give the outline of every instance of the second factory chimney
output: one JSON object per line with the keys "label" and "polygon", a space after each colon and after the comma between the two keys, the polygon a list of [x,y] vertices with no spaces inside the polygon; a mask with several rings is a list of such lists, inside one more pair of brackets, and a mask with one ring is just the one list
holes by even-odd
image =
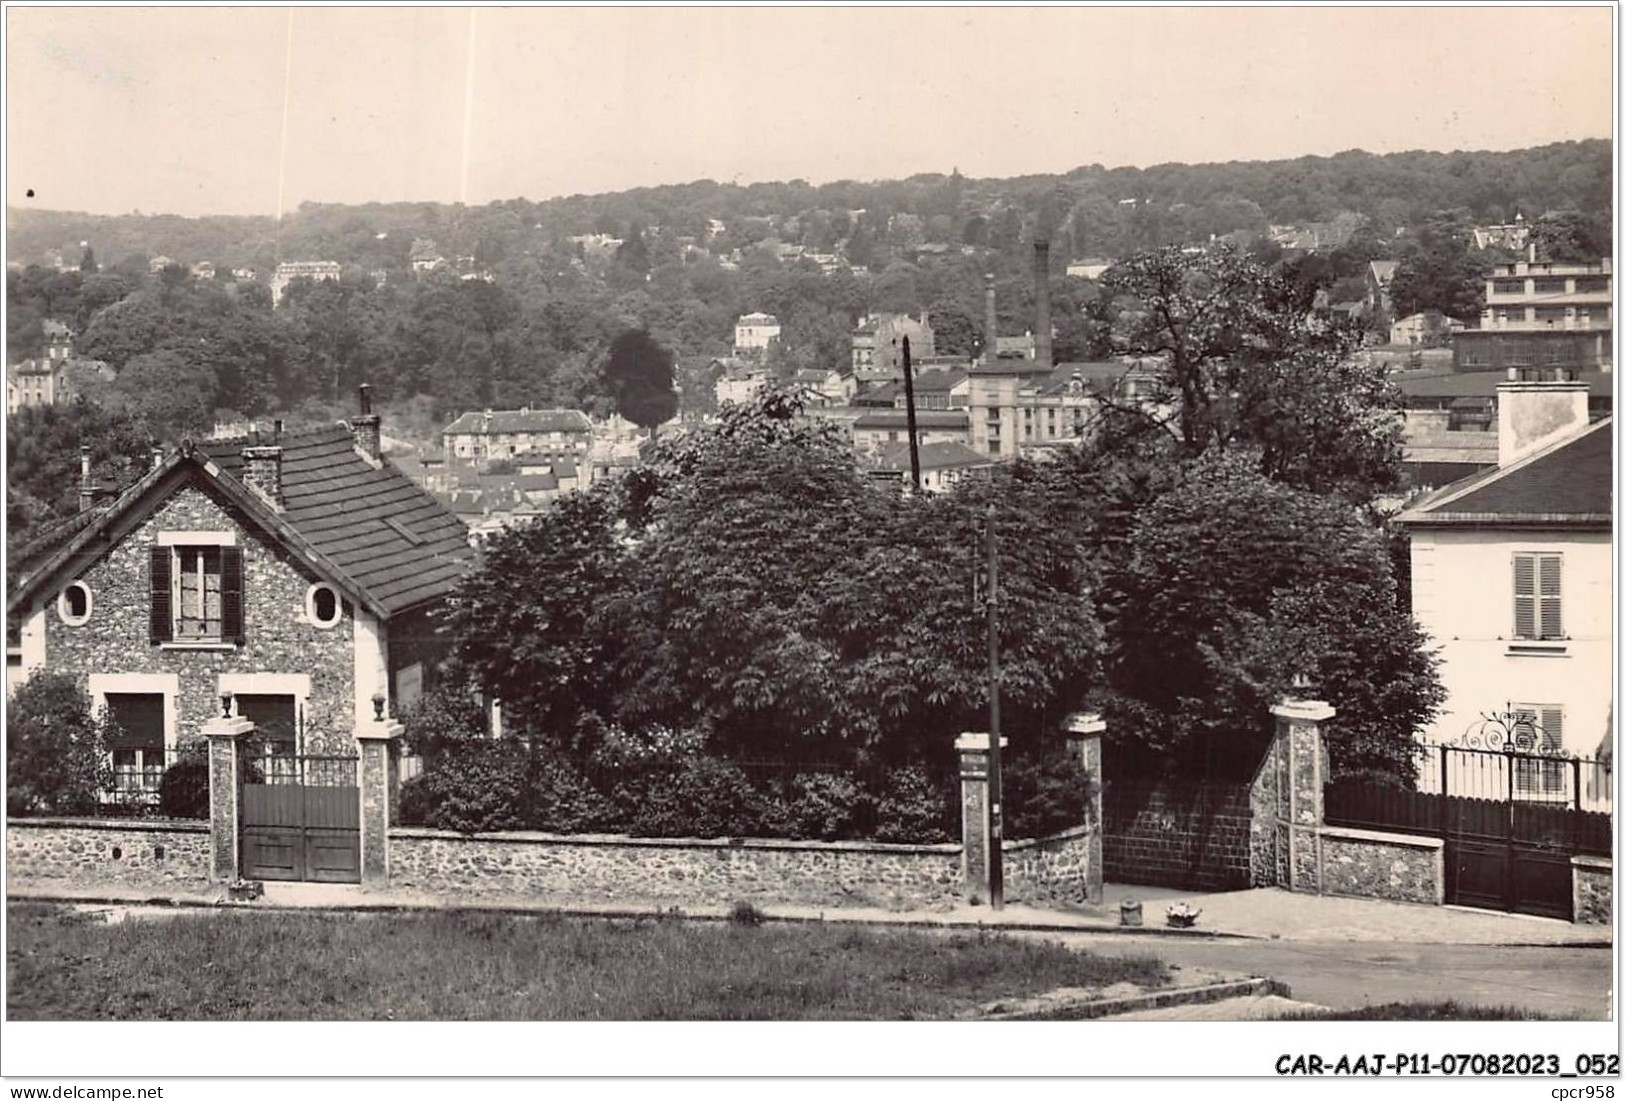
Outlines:
{"label": "second factory chimney", "polygon": [[1050,315],[1049,270],[1049,242],[1043,238],[1036,238],[1033,244],[1033,270],[1035,305],[1034,354],[1036,368],[1047,371],[1053,367],[1052,330]]}

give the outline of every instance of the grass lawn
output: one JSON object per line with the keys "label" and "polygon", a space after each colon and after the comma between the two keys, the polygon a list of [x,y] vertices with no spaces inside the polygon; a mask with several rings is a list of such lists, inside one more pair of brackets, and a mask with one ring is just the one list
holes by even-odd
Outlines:
{"label": "grass lawn", "polygon": [[1346,1009],[1323,1012],[1301,1011],[1278,1018],[1284,1020],[1442,1021],[1537,1020],[1560,1020],[1577,1018],[1552,1015],[1512,1006],[1489,1006],[1457,1003],[1453,1000],[1395,1002],[1355,1009]]}
{"label": "grass lawn", "polygon": [[348,914],[234,911],[187,912],[110,924],[64,908],[20,903],[7,905],[9,1016],[29,1020],[97,1019],[778,1020],[938,1019],[956,1016],[984,1002],[1071,986],[1101,987],[1124,980],[1151,987],[1168,981],[1165,965],[1153,957],[1098,957],[1050,943],[990,934],[954,934],[827,925],[719,924],[656,919],[611,921],[470,913]]}

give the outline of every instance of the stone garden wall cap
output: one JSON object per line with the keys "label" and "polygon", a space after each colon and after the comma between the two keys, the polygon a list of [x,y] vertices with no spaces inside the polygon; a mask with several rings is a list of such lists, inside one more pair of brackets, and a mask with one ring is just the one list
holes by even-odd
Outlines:
{"label": "stone garden wall cap", "polygon": [[390,719],[358,724],[355,733],[357,738],[361,740],[387,740],[397,738],[405,733],[405,724],[397,720]]}
{"label": "stone garden wall cap", "polygon": [[[990,735],[986,732],[963,732],[956,738],[955,745],[956,750],[963,751],[987,751],[990,747]],[[1007,737],[1001,736],[1000,741],[1001,749],[1008,746],[1009,742]]]}
{"label": "stone garden wall cap", "polygon": [[254,732],[256,728],[255,723],[246,718],[229,718],[215,717],[202,725],[202,732],[205,737],[220,737],[229,738],[244,737]]}
{"label": "stone garden wall cap", "polygon": [[1320,721],[1327,721],[1336,716],[1336,709],[1324,701],[1312,700],[1287,699],[1277,703],[1271,707],[1271,714],[1280,718]]}
{"label": "stone garden wall cap", "polygon": [[1098,712],[1077,712],[1068,716],[1064,722],[1064,728],[1068,733],[1087,734],[1103,733],[1106,728],[1106,722]]}

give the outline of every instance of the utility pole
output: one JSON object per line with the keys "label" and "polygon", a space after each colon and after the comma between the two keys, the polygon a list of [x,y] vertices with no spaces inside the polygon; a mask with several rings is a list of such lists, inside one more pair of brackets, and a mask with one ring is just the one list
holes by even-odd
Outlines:
{"label": "utility pole", "polygon": [[988,795],[990,811],[990,838],[988,860],[990,905],[995,910],[1003,909],[1002,856],[1003,815],[1002,798],[999,638],[998,629],[997,540],[995,526],[996,506],[988,505],[986,534],[989,704]]}
{"label": "utility pole", "polygon": [[907,427],[911,468],[912,484],[916,494],[921,492],[921,475],[918,442],[917,423],[913,384],[910,340],[904,335],[902,347],[902,355],[905,392]]}

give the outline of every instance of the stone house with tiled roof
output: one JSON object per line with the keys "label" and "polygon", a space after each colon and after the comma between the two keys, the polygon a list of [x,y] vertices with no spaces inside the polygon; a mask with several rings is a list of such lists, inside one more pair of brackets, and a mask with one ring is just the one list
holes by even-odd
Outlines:
{"label": "stone house with tiled roof", "polygon": [[1487,713],[1526,714],[1550,747],[1593,757],[1606,735],[1612,701],[1612,418],[1590,422],[1584,382],[1514,380],[1502,383],[1497,396],[1497,465],[1422,497],[1396,519],[1411,537],[1412,613],[1439,649],[1446,703],[1423,737],[1438,744],[1456,741]]}
{"label": "stone house with tiled roof", "polygon": [[13,563],[7,615],[21,624],[16,650],[8,654],[8,680],[13,686],[40,670],[67,673],[122,727],[115,750],[116,775],[151,778],[180,746],[198,741],[205,723],[226,711],[255,721],[274,755],[355,754],[357,729],[375,719],[375,699],[392,709],[410,704],[433,681],[443,645],[434,631],[437,614],[474,557],[464,526],[453,513],[407,479],[380,452],[379,417],[364,411],[350,425],[185,446],[165,456],[106,507],[58,528],[54,546],[33,546],[27,559]]}
{"label": "stone house with tiled roof", "polygon": [[510,458],[529,453],[547,452],[557,455],[585,456],[592,446],[592,424],[584,412],[572,409],[538,409],[522,408],[518,410],[473,412],[463,413],[442,431],[442,443],[449,457],[481,463]]}

